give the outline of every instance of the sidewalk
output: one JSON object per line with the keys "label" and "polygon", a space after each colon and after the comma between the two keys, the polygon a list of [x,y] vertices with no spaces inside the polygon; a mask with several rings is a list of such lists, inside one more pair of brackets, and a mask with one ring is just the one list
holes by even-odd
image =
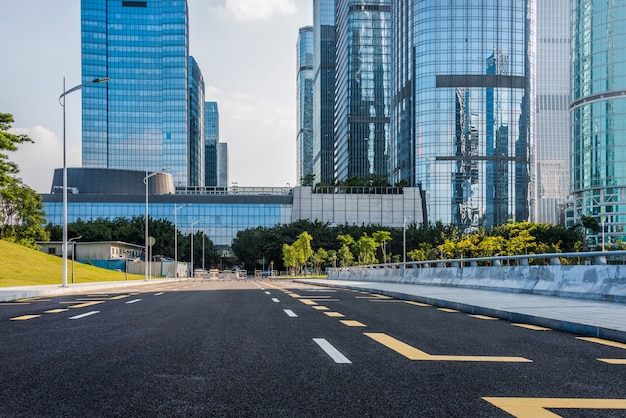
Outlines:
{"label": "sidewalk", "polygon": [[580,335],[599,337],[618,342],[626,343],[626,304],[610,302],[568,298],[464,288],[420,285],[320,279],[297,279],[296,282],[316,285],[365,291],[390,296],[395,298],[431,304],[436,306],[456,309],[466,313],[487,315],[518,323],[524,323],[547,327]]}
{"label": "sidewalk", "polygon": [[6,302],[35,297],[50,296],[54,296],[77,293],[82,293],[94,291],[136,286],[174,282],[181,280],[179,279],[152,279],[147,281],[139,280],[104,282],[82,283],[69,284],[65,287],[57,285],[23,286],[17,287],[8,287],[0,288],[0,302]]}

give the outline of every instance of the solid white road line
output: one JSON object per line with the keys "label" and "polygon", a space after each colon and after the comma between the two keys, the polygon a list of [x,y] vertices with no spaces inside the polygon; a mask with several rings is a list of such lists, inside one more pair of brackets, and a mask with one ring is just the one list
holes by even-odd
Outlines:
{"label": "solid white road line", "polygon": [[284,309],[284,312],[290,317],[297,317],[297,316],[293,311],[288,309]]}
{"label": "solid white road line", "polygon": [[79,319],[96,314],[97,314],[101,311],[92,311],[78,315],[70,317],[69,319]]}
{"label": "solid white road line", "polygon": [[347,358],[333,346],[325,339],[321,338],[314,338],[312,339],[337,363],[342,363],[351,364],[352,362]]}
{"label": "solid white road line", "polygon": [[157,293],[153,296],[159,296],[164,294],[164,292],[160,292],[158,293]]}
{"label": "solid white road line", "polygon": [[129,301],[125,302],[126,304],[130,304],[135,303],[141,301],[141,299],[136,299]]}
{"label": "solid white road line", "polygon": [[272,298],[272,301],[276,303],[279,303],[280,302],[279,299],[275,298]]}

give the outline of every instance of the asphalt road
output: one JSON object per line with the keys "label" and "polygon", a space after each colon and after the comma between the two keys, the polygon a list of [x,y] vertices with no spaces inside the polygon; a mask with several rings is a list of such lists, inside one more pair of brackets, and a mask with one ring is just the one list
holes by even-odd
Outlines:
{"label": "asphalt road", "polygon": [[601,340],[583,340],[571,334],[544,329],[531,329],[509,322],[464,314],[354,291],[325,289],[283,281],[178,283],[146,286],[94,294],[44,298],[0,304],[0,417],[205,417],[541,417],[626,417],[626,346]]}

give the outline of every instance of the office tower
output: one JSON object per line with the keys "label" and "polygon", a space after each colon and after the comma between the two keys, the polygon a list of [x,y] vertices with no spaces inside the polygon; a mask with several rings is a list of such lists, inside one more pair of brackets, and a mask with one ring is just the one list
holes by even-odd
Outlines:
{"label": "office tower", "polygon": [[313,0],[313,26],[314,70],[313,105],[313,164],[316,183],[331,184],[334,180],[334,100],[335,86],[334,82],[335,68],[335,0]]}
{"label": "office tower", "polygon": [[205,86],[202,74],[194,58],[189,56],[189,125],[188,129],[189,141],[189,179],[188,186],[204,186],[205,178],[205,143],[204,141],[205,129],[204,125],[205,121],[204,109],[205,111]]}
{"label": "office tower", "polygon": [[598,246],[618,240],[624,240],[626,189],[626,102],[626,17],[624,3],[613,0],[573,0],[572,5],[571,85],[572,161],[572,189],[574,200],[575,217],[593,216],[604,229],[597,237]]}
{"label": "office tower", "polygon": [[390,94],[391,12],[391,0],[337,0],[336,7],[335,119],[334,156],[334,178],[340,181],[355,177],[360,178],[387,181],[389,178],[388,171]]}
{"label": "office tower", "polygon": [[112,79],[104,86],[86,86],[82,91],[82,128],[83,136],[82,157],[83,167],[157,171],[167,168],[177,186],[186,186],[195,182],[190,176],[188,159],[191,153],[188,132],[189,99],[188,9],[186,0],[117,1],[93,0],[81,0],[82,70],[82,82],[106,76]]}
{"label": "office tower", "polygon": [[537,190],[536,221],[557,224],[561,221],[559,214],[559,206],[566,202],[569,196],[570,146],[569,100],[570,88],[569,84],[570,24],[570,0],[537,0],[537,15],[536,110],[536,144]]}
{"label": "office tower", "polygon": [[392,3],[394,18],[394,40],[397,58],[394,65],[393,88],[394,141],[391,172],[393,182],[403,179],[423,190],[426,198],[426,219],[456,224],[464,231],[506,223],[509,219],[528,221],[533,203],[531,166],[534,137],[534,85],[536,4],[534,0],[486,0],[479,3],[468,0],[437,2],[429,0],[397,0]]}
{"label": "office tower", "polygon": [[209,187],[213,187],[217,186],[217,145],[219,141],[219,115],[217,102],[205,102],[204,114],[205,118],[204,126],[205,130],[204,134],[205,148],[205,186]]}
{"label": "office tower", "polygon": [[299,29],[299,35],[296,48],[297,52],[297,113],[298,117],[297,122],[297,137],[296,144],[297,156],[296,160],[297,172],[297,181],[299,185],[309,176],[313,175],[313,59],[313,29],[310,25]]}
{"label": "office tower", "polygon": [[217,144],[217,187],[229,187],[229,178],[228,155],[228,150],[227,143],[221,142]]}

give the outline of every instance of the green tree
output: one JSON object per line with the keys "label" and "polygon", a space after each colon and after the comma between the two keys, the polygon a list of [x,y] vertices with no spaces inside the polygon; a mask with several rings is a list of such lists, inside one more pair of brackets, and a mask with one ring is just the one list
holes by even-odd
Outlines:
{"label": "green tree", "polygon": [[311,261],[313,265],[313,274],[320,275],[321,273],[322,267],[328,259],[329,255],[327,251],[323,248],[319,248],[318,250],[314,252],[311,258]]}
{"label": "green tree", "polygon": [[353,245],[353,250],[357,255],[358,265],[365,265],[374,264],[376,260],[375,252],[379,245],[377,241],[372,237],[371,237],[365,232]]}
{"label": "green tree", "polygon": [[11,114],[0,113],[0,239],[6,239],[28,247],[36,248],[36,240],[49,241],[49,235],[45,229],[45,215],[41,198],[33,189],[26,185],[18,178],[19,168],[17,164],[11,161],[5,151],[13,152],[17,150],[17,145],[26,142],[34,142],[26,135],[17,135],[8,132],[14,120]]}
{"label": "green tree", "polygon": [[291,245],[287,244],[283,244],[282,250],[283,254],[283,260],[285,267],[291,270],[295,270],[298,264],[296,253],[295,249]]}
{"label": "green tree", "polygon": [[292,245],[294,249],[299,272],[306,274],[306,268],[309,261],[313,253],[311,242],[313,238],[308,232],[305,231],[300,234],[298,238]]}
{"label": "green tree", "polygon": [[340,241],[341,245],[337,251],[337,255],[339,259],[341,267],[345,267],[351,265],[354,257],[349,247],[355,242],[351,235],[343,234],[337,235],[337,240]]}
{"label": "green tree", "polygon": [[380,230],[375,232],[374,232],[372,236],[381,247],[382,248],[383,262],[383,263],[387,263],[386,243],[392,240],[391,233],[388,231],[384,230]]}

